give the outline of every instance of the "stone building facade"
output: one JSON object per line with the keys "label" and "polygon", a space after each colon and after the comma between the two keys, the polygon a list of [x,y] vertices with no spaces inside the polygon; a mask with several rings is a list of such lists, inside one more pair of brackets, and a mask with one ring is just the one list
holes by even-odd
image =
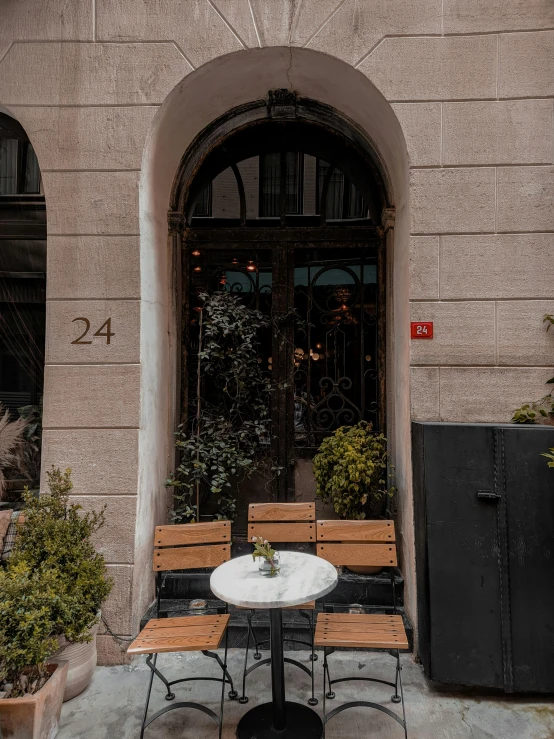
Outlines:
{"label": "stone building facade", "polygon": [[[152,595],[151,558],[154,525],[165,519],[168,501],[163,481],[173,462],[172,437],[176,421],[177,301],[174,283],[176,236],[167,234],[171,192],[182,158],[202,130],[232,109],[266,98],[270,90],[285,89],[330,107],[364,133],[374,150],[388,193],[381,224],[387,245],[387,370],[389,438],[396,467],[402,554],[408,612],[416,620],[410,421],[507,422],[514,408],[544,394],[544,383],[552,374],[552,342],[542,325],[542,315],[554,312],[554,4],[547,0],[211,0],[0,0],[0,111],[18,120],[35,148],[42,174],[47,216],[47,299],[43,469],[52,464],[73,468],[74,496],[87,508],[106,504],[108,521],[99,542],[116,585],[104,612],[114,634],[132,636]],[[75,344],[75,317],[86,316],[95,331],[110,317],[113,341]],[[433,341],[410,341],[410,321],[433,321]],[[99,638],[102,662],[120,662],[124,656],[108,635]]]}

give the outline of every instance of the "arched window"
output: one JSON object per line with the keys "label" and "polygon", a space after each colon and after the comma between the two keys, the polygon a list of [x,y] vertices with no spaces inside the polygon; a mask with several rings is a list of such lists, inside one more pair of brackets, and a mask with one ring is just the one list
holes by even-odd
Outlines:
{"label": "arched window", "polygon": [[[9,409],[12,416],[32,414],[38,425],[33,443],[37,448],[35,452],[27,455],[25,468],[18,471],[11,470],[8,476],[23,478],[36,485],[40,471],[40,442],[39,435],[43,386],[45,333],[46,245],[46,213],[39,166],[35,153],[23,129],[16,120],[5,114],[0,114],[0,405]],[[18,483],[12,480],[11,487],[17,487]]]}

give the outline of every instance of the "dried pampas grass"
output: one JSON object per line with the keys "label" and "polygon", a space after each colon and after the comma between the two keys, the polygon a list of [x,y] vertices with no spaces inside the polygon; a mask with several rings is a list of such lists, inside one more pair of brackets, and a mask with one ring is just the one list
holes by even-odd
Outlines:
{"label": "dried pampas grass", "polygon": [[19,453],[23,444],[23,431],[27,422],[23,419],[10,420],[9,411],[0,404],[0,500],[2,500],[6,485],[5,469],[10,468],[18,468],[20,465],[20,458]]}

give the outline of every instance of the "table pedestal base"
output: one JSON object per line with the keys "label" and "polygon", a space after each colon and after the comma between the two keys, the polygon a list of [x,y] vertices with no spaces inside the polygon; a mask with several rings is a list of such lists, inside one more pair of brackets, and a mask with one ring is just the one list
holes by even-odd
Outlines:
{"label": "table pedestal base", "polygon": [[323,727],[321,719],[312,709],[301,704],[286,701],[286,719],[287,725],[284,730],[278,731],[273,726],[273,717],[274,707],[272,703],[267,703],[257,706],[246,713],[239,722],[236,733],[237,739],[321,739],[323,732]]}

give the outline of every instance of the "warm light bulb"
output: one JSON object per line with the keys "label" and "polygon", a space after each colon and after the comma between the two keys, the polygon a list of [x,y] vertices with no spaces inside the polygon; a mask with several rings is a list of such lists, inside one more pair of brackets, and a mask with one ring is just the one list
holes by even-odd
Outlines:
{"label": "warm light bulb", "polygon": [[192,252],[192,256],[197,257],[201,256],[201,252],[199,250],[195,250],[193,251]]}
{"label": "warm light bulb", "polygon": [[195,266],[194,269],[195,272],[200,272],[202,271],[202,267],[200,266]]}

